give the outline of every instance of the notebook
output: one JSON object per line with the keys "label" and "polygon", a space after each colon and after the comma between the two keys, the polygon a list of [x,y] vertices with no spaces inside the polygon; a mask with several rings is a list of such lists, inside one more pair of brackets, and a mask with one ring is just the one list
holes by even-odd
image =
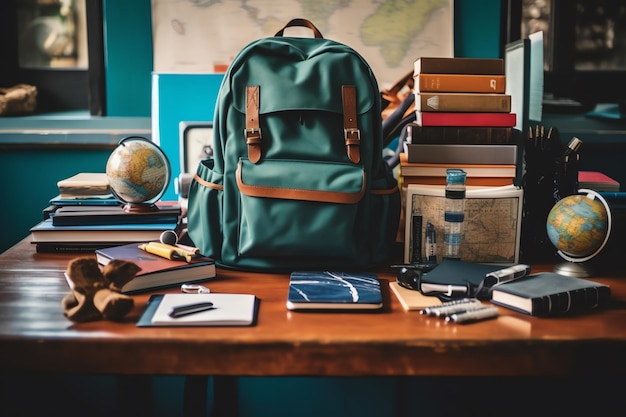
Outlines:
{"label": "notebook", "polygon": [[287,309],[292,310],[374,310],[382,308],[383,304],[380,283],[376,274],[370,273],[355,273],[324,271],[293,271],[290,276],[289,290],[287,300]]}
{"label": "notebook", "polygon": [[[156,294],[151,296],[141,317],[137,323],[137,327],[144,327],[167,326],[171,327],[186,326],[249,326],[255,323],[257,307],[257,297],[251,294],[212,293],[206,294],[169,294]],[[170,314],[173,308],[192,305],[207,302],[213,303],[211,308],[192,314],[171,318]]]}

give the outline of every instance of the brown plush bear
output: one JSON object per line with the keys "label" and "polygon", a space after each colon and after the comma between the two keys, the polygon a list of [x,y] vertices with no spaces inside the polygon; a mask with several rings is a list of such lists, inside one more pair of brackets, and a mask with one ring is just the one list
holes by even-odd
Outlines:
{"label": "brown plush bear", "polygon": [[72,260],[68,265],[66,272],[72,292],[64,297],[62,304],[65,316],[75,322],[86,322],[104,319],[113,320],[120,320],[131,311],[134,305],[134,300],[130,297],[121,293],[121,288],[132,279],[140,269],[135,263],[121,260],[113,260],[101,270],[96,260],[89,257],[83,257]]}

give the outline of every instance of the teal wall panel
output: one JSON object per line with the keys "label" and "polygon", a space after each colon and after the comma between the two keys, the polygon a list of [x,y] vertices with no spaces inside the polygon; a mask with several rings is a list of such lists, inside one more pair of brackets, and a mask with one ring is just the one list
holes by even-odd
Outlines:
{"label": "teal wall panel", "polygon": [[150,117],[150,110],[151,73],[153,66],[151,0],[103,0],[104,30],[105,64],[106,112],[108,116]]}
{"label": "teal wall panel", "polygon": [[0,178],[4,178],[2,189],[2,193],[5,199],[2,210],[3,220],[3,233],[0,233],[0,253],[28,235],[30,227],[42,220],[42,210],[46,208],[50,199],[58,194],[57,181],[80,172],[104,172],[111,150],[105,149],[94,150],[78,149],[39,149],[35,150],[28,148],[0,152]]}

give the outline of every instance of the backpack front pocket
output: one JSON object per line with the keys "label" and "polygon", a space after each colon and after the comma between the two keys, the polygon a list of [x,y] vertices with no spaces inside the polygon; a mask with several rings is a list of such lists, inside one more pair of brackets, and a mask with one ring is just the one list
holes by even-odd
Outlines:
{"label": "backpack front pocket", "polygon": [[238,248],[239,256],[259,256],[277,258],[284,257],[333,258],[354,257],[357,253],[357,246],[354,239],[360,201],[365,194],[366,184],[365,174],[361,166],[352,164],[291,160],[266,160],[256,165],[241,158],[237,170],[237,184],[240,194]]}

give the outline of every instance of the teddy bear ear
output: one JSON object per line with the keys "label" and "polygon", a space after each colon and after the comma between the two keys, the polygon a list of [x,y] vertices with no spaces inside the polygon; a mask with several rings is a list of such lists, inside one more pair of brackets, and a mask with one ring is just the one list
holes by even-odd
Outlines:
{"label": "teddy bear ear", "polygon": [[77,288],[91,286],[102,281],[103,276],[96,260],[88,257],[79,257],[81,258],[76,258],[70,261],[66,270],[66,273],[68,277]]}
{"label": "teddy bear ear", "polygon": [[119,291],[123,288],[123,286],[135,277],[136,273],[142,269],[138,265],[130,261],[116,259],[111,261],[104,267],[102,272],[105,278],[109,283],[110,288]]}

